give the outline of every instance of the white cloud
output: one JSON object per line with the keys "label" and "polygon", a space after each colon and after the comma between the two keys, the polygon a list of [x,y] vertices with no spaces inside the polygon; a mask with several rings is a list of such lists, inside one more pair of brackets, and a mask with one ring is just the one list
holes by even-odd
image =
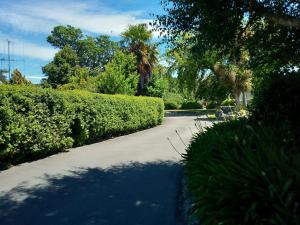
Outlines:
{"label": "white cloud", "polygon": [[49,33],[54,26],[61,24],[67,24],[78,27],[87,32],[107,34],[112,35],[118,35],[127,28],[128,24],[135,24],[149,22],[149,20],[141,19],[144,13],[140,11],[122,12],[107,8],[98,2],[88,1],[83,2],[66,0],[68,1],[60,1],[56,0],[50,1],[39,1],[37,0],[29,1],[22,0],[17,2],[0,3],[0,21],[4,21],[9,24],[14,28],[28,32],[36,32]]}
{"label": "white cloud", "polygon": [[48,78],[45,76],[26,76],[25,74],[26,78],[27,78],[31,80],[40,80],[44,78]]}
{"label": "white cloud", "polygon": [[31,43],[27,42],[23,42],[24,46],[24,52],[19,50],[21,50],[21,48],[15,48],[18,50],[14,52],[14,54],[21,55],[27,56],[33,58],[35,58],[43,60],[49,60],[53,59],[54,56],[57,51],[58,50],[53,49],[53,48],[41,46]]}
{"label": "white cloud", "polygon": [[[33,58],[47,61],[53,59],[54,56],[57,51],[56,49],[49,47],[42,46],[29,42],[22,40],[10,38],[11,43],[10,48],[11,55],[21,56]],[[7,53],[7,48],[2,47],[1,49],[0,47],[0,53],[6,55]],[[0,36],[1,40],[5,40],[5,38],[1,34],[0,32]]]}

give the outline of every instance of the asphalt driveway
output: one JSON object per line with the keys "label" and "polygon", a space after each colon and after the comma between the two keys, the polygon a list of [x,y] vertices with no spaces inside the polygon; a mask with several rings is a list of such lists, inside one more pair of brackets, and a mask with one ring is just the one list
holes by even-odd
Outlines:
{"label": "asphalt driveway", "polygon": [[166,117],[163,124],[157,127],[90,145],[73,149],[68,152],[59,154],[33,162],[22,164],[5,171],[0,172],[0,225],[7,225],[83,225],[88,224],[111,225],[172,225],[181,224],[177,206],[177,200],[182,172],[181,157],[177,152],[184,153],[185,147],[189,142],[193,133],[197,132],[193,116]]}

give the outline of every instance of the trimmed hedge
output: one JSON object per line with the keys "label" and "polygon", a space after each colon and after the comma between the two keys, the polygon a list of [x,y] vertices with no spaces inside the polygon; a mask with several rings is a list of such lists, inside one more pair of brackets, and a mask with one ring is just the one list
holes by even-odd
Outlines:
{"label": "trimmed hedge", "polygon": [[299,224],[300,218],[300,209],[299,205],[300,199],[300,150],[293,137],[290,133],[290,127],[285,124],[277,126],[259,124],[244,119],[218,124],[195,136],[185,156],[186,164],[186,172],[189,188],[195,198],[195,214],[200,220],[201,224],[206,225],[216,224],[229,225],[239,224],[244,225],[280,225],[284,224],[295,225]]}
{"label": "trimmed hedge", "polygon": [[181,105],[181,109],[202,109],[203,107],[201,104],[196,101],[186,101]]}
{"label": "trimmed hedge", "polygon": [[0,162],[5,163],[17,163],[49,155],[68,148],[85,144],[90,143],[105,137],[127,133],[154,126],[162,122],[164,111],[164,105],[162,100],[157,98],[125,96],[119,95],[105,95],[76,90],[72,91],[59,91],[48,89],[43,89],[36,87],[25,87],[8,85],[4,85],[0,87]]}

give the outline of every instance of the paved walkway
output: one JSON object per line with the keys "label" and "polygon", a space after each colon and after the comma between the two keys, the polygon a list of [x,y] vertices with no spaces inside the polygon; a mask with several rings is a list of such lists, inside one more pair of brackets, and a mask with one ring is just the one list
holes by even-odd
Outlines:
{"label": "paved walkway", "polygon": [[37,161],[20,165],[5,171],[0,172],[0,225],[87,225],[91,224],[108,225],[173,225],[180,224],[176,205],[179,185],[182,168],[180,164],[180,157],[171,146],[167,139],[168,137],[179,152],[184,152],[185,147],[175,131],[176,129],[187,145],[192,135],[196,130],[194,117],[170,117],[165,119],[163,124],[154,128],[87,146],[81,147]]}

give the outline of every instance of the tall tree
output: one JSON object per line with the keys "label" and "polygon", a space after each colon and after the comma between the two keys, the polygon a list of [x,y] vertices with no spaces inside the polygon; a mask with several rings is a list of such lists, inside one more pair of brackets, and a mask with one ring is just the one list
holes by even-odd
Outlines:
{"label": "tall tree", "polygon": [[249,91],[251,87],[252,70],[249,69],[248,66],[250,58],[248,51],[244,49],[240,49],[240,54],[236,57],[232,57],[224,55],[224,56],[220,58],[220,54],[215,50],[210,50],[206,52],[201,60],[201,66],[211,70],[212,72],[223,85],[228,86],[231,90],[232,96],[234,97],[237,108],[241,107],[240,106],[240,97],[242,93],[243,99],[243,105],[246,106],[247,104],[245,97],[245,92]]}
{"label": "tall tree", "polygon": [[28,85],[32,83],[28,80],[26,78],[18,69],[15,69],[12,74],[12,76],[9,82],[11,84],[26,85]]}
{"label": "tall tree", "polygon": [[143,94],[145,91],[150,81],[152,72],[155,64],[157,61],[157,54],[158,56],[157,46],[151,42],[152,38],[152,32],[147,29],[147,25],[143,24],[139,24],[137,25],[130,25],[127,31],[122,33],[122,45],[128,49],[128,51],[133,53],[136,57],[137,70],[140,75],[140,77],[137,90],[137,94]]}
{"label": "tall tree", "polygon": [[[233,60],[226,56],[220,57],[221,56],[217,50],[207,50],[201,57],[194,53],[191,44],[187,44],[183,45],[179,45],[167,52],[167,58],[170,65],[170,70],[175,72],[178,76],[179,84],[182,93],[185,93],[186,97],[196,98],[200,96],[199,93],[204,93],[205,87],[206,86],[216,87],[216,94],[218,97],[220,92],[225,93],[225,90],[230,90],[236,101],[236,105],[239,109],[240,103],[240,96],[250,89],[252,71],[247,68],[247,66],[249,59],[249,55],[247,51],[243,50],[242,55],[238,56],[238,60]],[[209,72],[213,73],[217,79],[204,79]],[[243,102],[245,106],[246,104],[245,98]],[[208,81],[207,85],[203,84]],[[199,87],[200,84],[204,87]],[[182,38],[181,42],[185,40]],[[219,86],[215,84],[218,82]],[[228,88],[223,88],[225,86]]]}
{"label": "tall tree", "polygon": [[166,54],[166,58],[169,65],[169,72],[177,76],[180,92],[186,97],[184,98],[189,98],[194,99],[196,96],[197,87],[199,82],[202,78],[205,71],[202,70],[206,68],[201,67],[197,58],[192,55],[188,46],[176,46],[173,48],[168,50]]}
{"label": "tall tree", "polygon": [[76,53],[78,57],[80,67],[89,67],[87,68],[103,71],[105,66],[112,58],[117,48],[117,45],[114,41],[110,40],[110,37],[106,35],[101,35],[97,37],[88,36],[84,36],[82,31],[79,29],[69,25],[65,26],[57,26],[52,30],[51,35],[48,36],[47,41],[55,47],[62,49],[68,44]]}
{"label": "tall tree", "polygon": [[72,26],[68,25],[66,26],[60,25],[60,26],[53,27],[55,28],[51,31],[51,36],[50,34],[47,38],[47,41],[55,47],[62,49],[67,45],[69,45],[73,50],[77,50],[78,46],[78,42],[83,38],[83,34],[81,30]]}
{"label": "tall tree", "polygon": [[69,82],[69,79],[72,75],[72,71],[79,65],[79,61],[77,56],[74,50],[68,45],[67,45],[55,55],[54,60],[42,68],[43,72],[48,76],[47,80],[50,85],[54,87],[65,84]]}
{"label": "tall tree", "polygon": [[185,33],[191,34],[189,42],[194,44],[194,50],[203,55],[209,49],[216,48],[220,50],[219,53],[232,57],[236,57],[240,54],[241,46],[246,46],[251,56],[251,65],[255,72],[262,73],[273,71],[287,71],[295,66],[299,66],[300,56],[300,5],[298,0],[266,0],[262,1],[256,0],[216,0],[212,1],[202,0],[162,0],[166,14],[158,17],[157,23],[161,30],[168,33],[168,40],[172,42]]}
{"label": "tall tree", "polygon": [[111,61],[117,48],[117,44],[115,42],[111,41],[109,36],[103,35],[101,35],[96,38],[90,36],[86,36],[86,38],[79,41],[78,43],[77,50],[77,54],[79,58],[79,62],[80,66],[84,67],[88,67],[92,69],[98,69],[101,71],[103,71],[106,64]]}
{"label": "tall tree", "polygon": [[217,105],[220,105],[222,101],[226,99],[231,93],[231,88],[228,86],[219,81],[217,77],[213,74],[209,74],[209,75],[205,77],[200,80],[198,85],[196,95],[198,99],[203,100],[207,103],[211,102]]}

